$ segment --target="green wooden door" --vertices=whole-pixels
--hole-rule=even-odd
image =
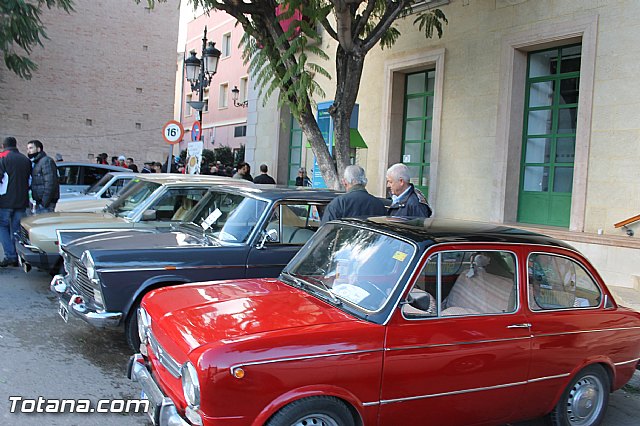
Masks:
[[[435,70],[428,70],[406,75],[405,87],[404,106],[402,150],[402,162],[409,167],[411,174],[411,182],[425,194],[428,194],[430,167],[431,146],[435,79]]]
[[[523,133],[523,143],[518,210],[518,222],[568,227],[570,222],[570,215],[574,165],[581,50],[581,45],[573,45],[529,53],[525,99],[525,107]]]
[[[298,171],[301,166],[302,152],[303,147],[302,144],[302,139],[303,133],[297,120],[291,115],[291,125],[289,149],[288,174],[288,186],[294,186],[295,184]]]

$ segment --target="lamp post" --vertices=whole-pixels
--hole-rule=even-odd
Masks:
[[[192,92],[198,92],[198,101],[189,101],[188,104],[198,111],[198,120],[202,126],[202,112],[204,105],[203,99],[204,91],[210,84],[213,77],[216,73],[219,59],[221,52],[215,48],[215,43],[207,40],[207,28],[205,25],[204,34],[202,41],[202,48],[201,59],[196,56],[196,51],[192,50],[189,57],[185,61],[186,78],[190,83]]]
[[[234,88],[231,90],[232,94],[232,99],[235,107],[241,107],[243,108],[248,106],[248,100],[244,100],[243,102],[238,102],[240,90],[235,85]]]

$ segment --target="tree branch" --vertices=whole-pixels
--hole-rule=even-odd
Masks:
[[[400,0],[396,1],[390,0],[386,0],[387,5],[384,13],[377,25],[365,39],[362,46],[363,51],[367,52],[377,44],[384,34],[391,26],[408,4],[408,0]]]
[[[369,19],[371,14],[374,9],[376,4],[376,0],[368,0],[367,5],[363,13],[360,17],[356,19],[356,27],[353,33],[358,37],[364,28],[365,24]]]
[[[346,52],[350,52],[353,47],[353,42],[351,30],[352,19],[350,11],[346,1],[333,1],[336,20],[336,24],[337,40]]]

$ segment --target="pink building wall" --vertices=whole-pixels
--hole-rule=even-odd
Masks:
[[[228,146],[234,149],[246,144],[246,136],[234,137],[235,127],[246,126],[247,118],[247,108],[235,107],[232,98],[231,91],[235,85],[241,90],[239,102],[243,100],[244,91],[241,82],[243,78],[248,81],[247,67],[243,65],[242,52],[238,46],[244,33],[241,26],[237,26],[234,18],[222,12],[211,12],[208,17],[205,13],[187,24],[187,39],[185,47],[185,59],[191,50],[195,50],[197,57],[201,59],[203,31],[207,26],[207,40],[215,42],[215,47],[223,53],[220,58],[217,70],[208,88],[209,96],[208,111],[203,111],[202,122],[202,139],[205,149],[213,149],[222,146]],[[186,149],[188,143],[191,139],[191,129],[193,124],[197,119],[197,111],[190,108],[186,103],[190,95],[194,101],[199,99],[196,91],[192,92],[189,82],[183,77],[181,121],[185,129],[184,141],[180,143],[180,150]],[[231,38],[229,56],[224,56],[223,39],[225,34],[230,34]],[[226,98],[226,106],[221,106],[220,89],[221,85],[227,85]]]

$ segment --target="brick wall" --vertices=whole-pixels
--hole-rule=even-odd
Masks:
[[[50,40],[44,40],[44,48],[36,48],[30,57],[40,66],[30,81],[22,80],[6,69],[2,61],[0,68],[0,137],[15,136],[18,140],[20,150],[25,152],[27,140],[40,139],[51,156],[59,152],[67,160],[87,160],[89,155],[105,152],[110,156],[122,154],[133,157],[139,165],[145,160],[162,160],[169,150],[162,138],[161,129],[164,123],[173,118],[173,109],[179,12],[176,0],[157,5],[153,10],[145,9],[146,2],[122,1],[111,0],[99,2],[75,2],[75,11],[69,15],[59,10],[43,11],[43,20]]]

